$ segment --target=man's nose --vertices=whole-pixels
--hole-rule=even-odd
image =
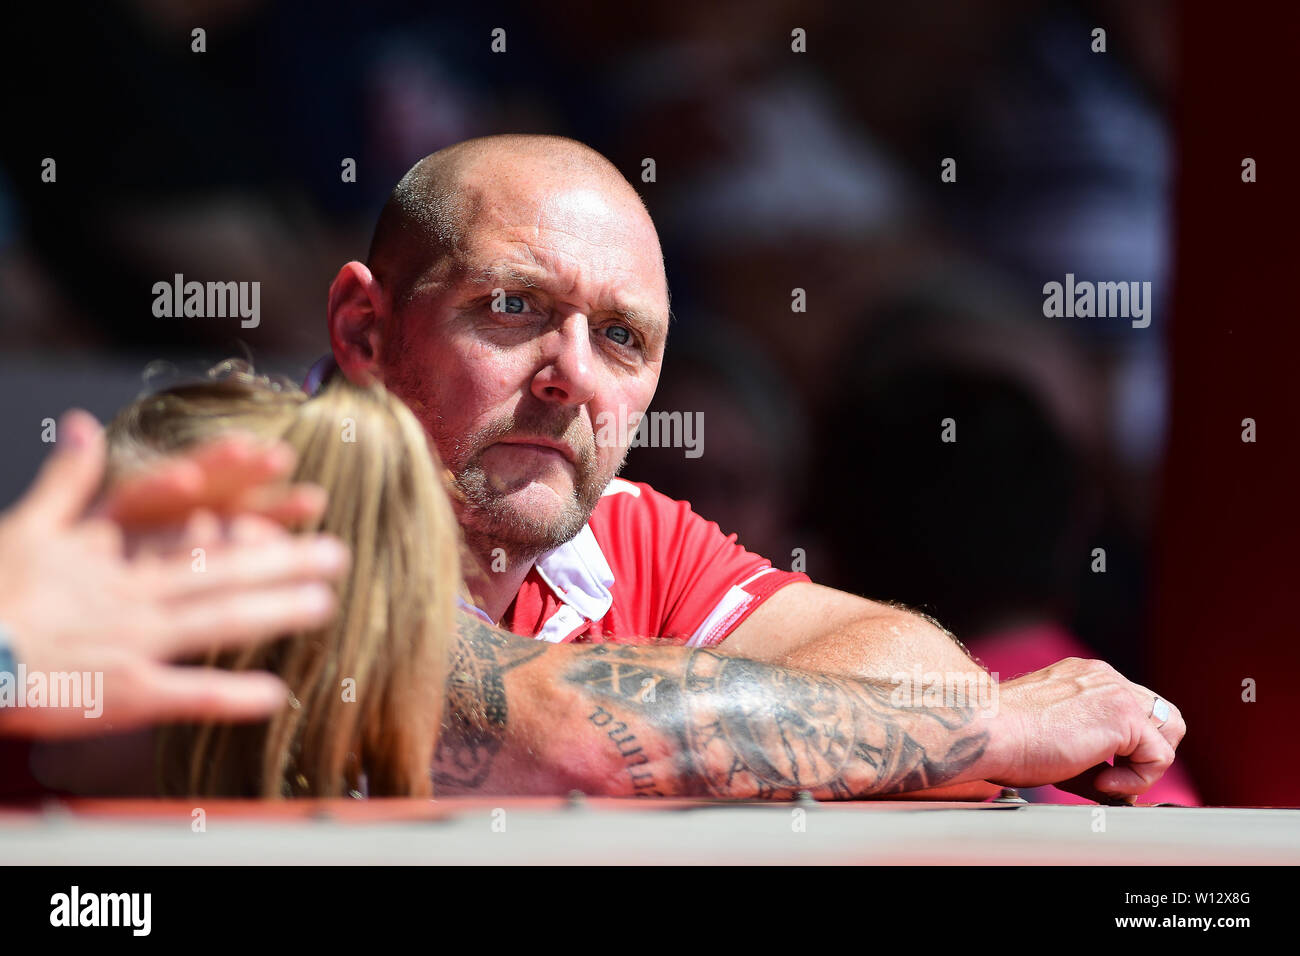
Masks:
[[[596,383],[596,371],[590,336],[589,324],[585,315],[576,313],[564,318],[557,327],[553,327],[543,334],[543,366],[533,378],[532,391],[535,396],[543,400],[562,404],[581,405],[595,397]]]

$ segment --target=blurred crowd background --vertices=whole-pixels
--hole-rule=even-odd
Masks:
[[[10,42],[30,49],[4,66],[11,101],[0,176],[0,400],[5,408],[0,502],[13,499],[45,451],[33,422],[78,403],[105,417],[156,377],[199,370],[231,354],[295,375],[327,351],[325,291],[342,262],[364,257],[375,217],[392,185],[417,158],[466,137],[506,131],[568,134],[607,154],[639,189],[661,233],[675,318],[655,409],[704,412],[704,456],[688,459],[680,449],[636,449],[623,474],[684,500],[782,568],[800,562],[814,580],[926,610],[994,661],[997,648],[1085,649],[1142,682],[1156,480],[1166,434],[1175,4],[1157,1],[932,0],[919,4],[768,0],[683,4],[333,2],[108,0],[70,12],[53,4],[23,13]],[[151,286],[178,273],[189,279],[261,281],[261,326],[243,330],[236,319],[155,319]],[[1119,318],[1044,318],[1042,286],[1069,273],[1079,280],[1150,281],[1155,301],[1148,329]],[[57,184],[38,177],[44,156],[57,158]],[[939,442],[941,419],[957,420],[957,442]],[[207,30],[205,54],[190,52],[193,26]],[[792,28],[807,31],[807,53],[791,51]],[[504,28],[507,52],[491,53],[491,30]],[[941,160],[956,159],[956,182],[941,182]],[[341,181],[342,159],[356,159],[357,182]],[[1095,26],[1106,28],[1106,54],[1091,51]],[[792,289],[806,290],[806,313],[791,312]],[[655,160],[655,182],[641,181],[644,158]]]

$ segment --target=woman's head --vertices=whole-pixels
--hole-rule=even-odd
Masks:
[[[429,795],[429,775],[442,709],[446,653],[460,581],[459,533],[435,455],[416,419],[400,401],[378,386],[362,389],[337,376],[311,398],[295,387],[253,375],[243,363],[226,362],[201,383],[173,387],[141,399],[121,411],[108,428],[110,475],[126,473],[143,460],[180,450],[235,429],[288,443],[298,455],[292,481],[320,484],[329,496],[323,516],[307,530],[331,532],[351,547],[353,564],[342,584],[339,617],[321,630],[287,635],[253,649],[209,655],[208,662],[231,669],[265,669],[280,675],[294,694],[289,704],[266,724],[172,728],[161,745],[165,789],[203,795],[259,796],[300,795],[335,796],[359,789],[374,795]]]

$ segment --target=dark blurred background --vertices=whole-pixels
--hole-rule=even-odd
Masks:
[[[704,412],[704,455],[663,448],[634,450],[624,474],[681,499],[780,567],[800,566],[817,581],[915,607],[937,617],[1005,678],[1067,655],[1101,657],[1180,704],[1192,725],[1231,710],[1295,759],[1295,747],[1240,700],[1240,678],[1277,668],[1288,624],[1258,636],[1261,658],[1226,668],[1208,699],[1203,669],[1163,670],[1158,636],[1186,626],[1156,598],[1191,583],[1160,559],[1161,506],[1170,475],[1171,381],[1180,371],[1170,329],[1199,320],[1175,307],[1179,175],[1192,168],[1180,119],[1196,76],[1178,55],[1199,37],[1230,45],[1231,37],[1171,3],[935,0],[921,5],[767,0],[705,4],[500,3],[438,8],[427,3],[112,0],[88,6],[40,5],[10,21],[0,193],[1,503],[19,494],[45,452],[39,423],[75,403],[106,417],[151,381],[245,354],[267,369],[298,375],[327,350],[325,290],[344,261],[364,258],[375,216],[395,181],[420,156],[467,137],[509,131],[564,133],[605,152],[640,190],[660,231],[676,316],[655,409]],[[236,318],[155,318],[152,285],[179,273],[188,279],[261,282],[261,326],[244,330]],[[1043,283],[1075,280],[1151,282],[1150,327],[1135,329],[1127,318],[1045,318]],[[1177,802],[1300,802],[1294,769],[1287,784],[1220,775],[1222,748],[1189,740]],[[1256,410],[1273,442],[1296,436],[1259,400],[1224,404],[1224,430],[1203,453],[1240,479],[1240,419]],[[1211,174],[1228,190],[1269,188],[1240,183],[1240,159],[1263,149],[1258,139],[1220,143]],[[1205,654],[1179,634],[1176,657]],[[191,51],[193,28],[206,30],[206,53]],[[41,181],[46,156],[56,159],[57,182]],[[793,29],[806,30],[806,53],[791,50]],[[805,290],[806,312],[791,312],[793,289]],[[940,441],[945,418],[956,421],[956,442]],[[944,159],[955,159],[956,182],[940,180]],[[491,52],[496,27],[505,30],[506,52]],[[356,160],[356,182],[340,176],[345,158]],[[642,181],[644,159],[654,159],[655,181]],[[1266,553],[1219,559],[1269,563]]]

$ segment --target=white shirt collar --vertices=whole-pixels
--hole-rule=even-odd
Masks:
[[[559,600],[570,607],[588,621],[598,621],[612,608],[614,575],[588,522],[574,538],[540,556],[534,565],[539,575]],[[630,493],[639,497],[639,488],[617,477],[607,487],[603,495]],[[462,609],[472,613],[491,624],[495,624],[484,611],[461,598],[459,602]]]

